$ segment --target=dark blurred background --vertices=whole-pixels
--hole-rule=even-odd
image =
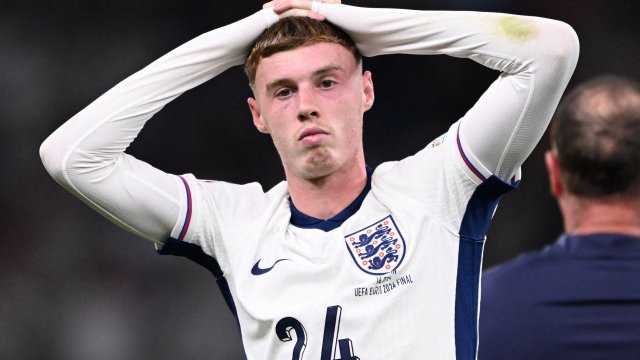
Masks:
[[[4,232],[0,246],[0,359],[242,359],[241,343],[235,321],[224,304],[211,274],[188,260],[157,255],[151,244],[132,236],[98,216],[53,182],[41,165],[37,148],[49,133],[113,85],[188,39],[251,14],[262,6],[260,1],[139,0],[115,1],[3,1],[0,6],[1,165],[0,204]],[[280,162],[269,138],[254,130],[245,100],[250,94],[241,68],[235,68],[177,99],[151,120],[128,152],[170,173],[193,173],[198,177],[244,183],[258,180],[267,190],[283,178]],[[376,89],[376,106],[365,116],[365,145],[367,160],[371,167],[415,153],[465,113],[497,74],[471,61],[439,56],[395,56],[365,59],[365,66],[373,72]],[[503,12],[549,17],[565,21],[574,27],[581,39],[581,56],[570,87],[597,74],[613,73],[640,79],[640,28],[639,3],[624,1],[569,0],[558,1],[438,0],[352,1],[347,3],[362,6],[444,10],[470,10]],[[489,234],[484,261],[485,269],[553,241],[563,228],[555,202],[549,194],[542,156],[548,145],[546,136],[523,167],[523,183],[519,190],[506,196],[497,212]]]

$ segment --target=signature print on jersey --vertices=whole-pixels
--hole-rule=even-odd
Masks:
[[[397,269],[404,258],[406,245],[404,240],[391,214],[367,227],[346,236],[345,241],[348,249],[356,265],[363,271],[372,275],[381,275],[386,274]]]

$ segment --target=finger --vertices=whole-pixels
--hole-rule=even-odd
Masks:
[[[288,10],[283,12],[278,15],[280,19],[281,19],[292,16],[304,16],[320,21],[324,21],[325,17],[324,16],[309,10],[301,9],[290,9]]]
[[[325,16],[315,12],[311,11],[307,11],[306,16],[312,19],[314,19],[319,21],[323,21],[327,18]]]
[[[283,3],[287,0],[273,0],[263,4],[263,8],[275,7],[279,4],[283,4],[282,7],[286,7]],[[301,7],[307,9],[311,9],[311,1],[306,1],[293,3],[292,2],[291,7]],[[334,4],[341,4],[341,0],[315,0],[315,1],[323,3]],[[285,11],[289,9],[286,9],[282,11]]]
[[[283,1],[281,0],[273,0],[263,4],[262,8],[268,8],[273,7],[279,3]]]
[[[292,9],[298,9],[311,10],[312,5],[312,1],[308,0],[283,0],[275,4],[273,11],[279,14]]]
[[[313,1],[309,0],[272,0],[271,2],[274,6],[274,11],[277,13],[283,12],[294,8],[301,9],[311,10],[313,5]],[[340,4],[342,0],[315,0],[316,2],[332,4]]]
[[[296,16],[301,17],[305,16],[319,21],[324,21],[325,17],[321,15],[308,10],[302,9],[290,9],[278,15],[280,19],[292,16]]]

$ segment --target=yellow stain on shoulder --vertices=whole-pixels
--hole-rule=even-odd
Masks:
[[[538,29],[535,23],[531,20],[516,16],[510,15],[500,17],[497,21],[497,25],[500,33],[508,39],[517,42],[524,42],[536,36],[538,32]]]

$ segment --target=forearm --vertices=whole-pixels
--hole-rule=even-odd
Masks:
[[[41,147],[40,152],[45,167],[55,180],[95,209],[119,225],[141,236],[154,240],[160,240],[170,232],[177,218],[180,186],[177,178],[156,169],[123,153],[148,120],[168,103],[186,91],[203,83],[231,67],[242,63],[251,44],[266,27],[278,19],[270,10],[264,10],[235,23],[204,34],[182,45],[118,84],[69,120],[47,138]],[[150,204],[149,198],[161,199],[161,203]]]
[[[112,159],[125,150],[147,121],[168,103],[186,91],[203,83],[231,67],[242,63],[251,43],[268,24],[278,19],[273,15],[269,21],[269,11],[262,11],[235,23],[206,33],[188,42],[165,55],[112,88],[56,130],[42,145],[41,152],[45,165],[49,168],[56,168],[62,157],[60,153],[75,149],[90,152],[94,155]]]
[[[330,21],[343,29],[354,38],[363,55],[372,56],[395,53],[428,55],[441,54],[471,59],[483,65],[502,72],[500,76],[461,121],[460,130],[460,139],[465,152],[478,163],[485,175],[494,174],[504,179],[509,178],[531,152],[542,135],[551,117],[576,65],[579,45],[574,31],[564,23],[548,19],[492,13],[441,11],[424,11],[393,9],[374,9],[315,3],[313,7]]]
[[[336,4],[313,2],[313,9],[344,30],[355,40],[364,56],[375,56],[388,54],[447,55],[473,59],[487,66],[500,71],[513,72],[518,71],[496,61],[502,58],[509,62],[519,59],[521,63],[527,60],[533,60],[554,51],[554,47],[571,46],[575,39],[567,38],[576,36],[567,25],[554,20],[536,17],[484,12],[458,11],[428,11],[399,9],[367,8]],[[550,44],[545,37],[545,31],[554,31],[554,43]]]

